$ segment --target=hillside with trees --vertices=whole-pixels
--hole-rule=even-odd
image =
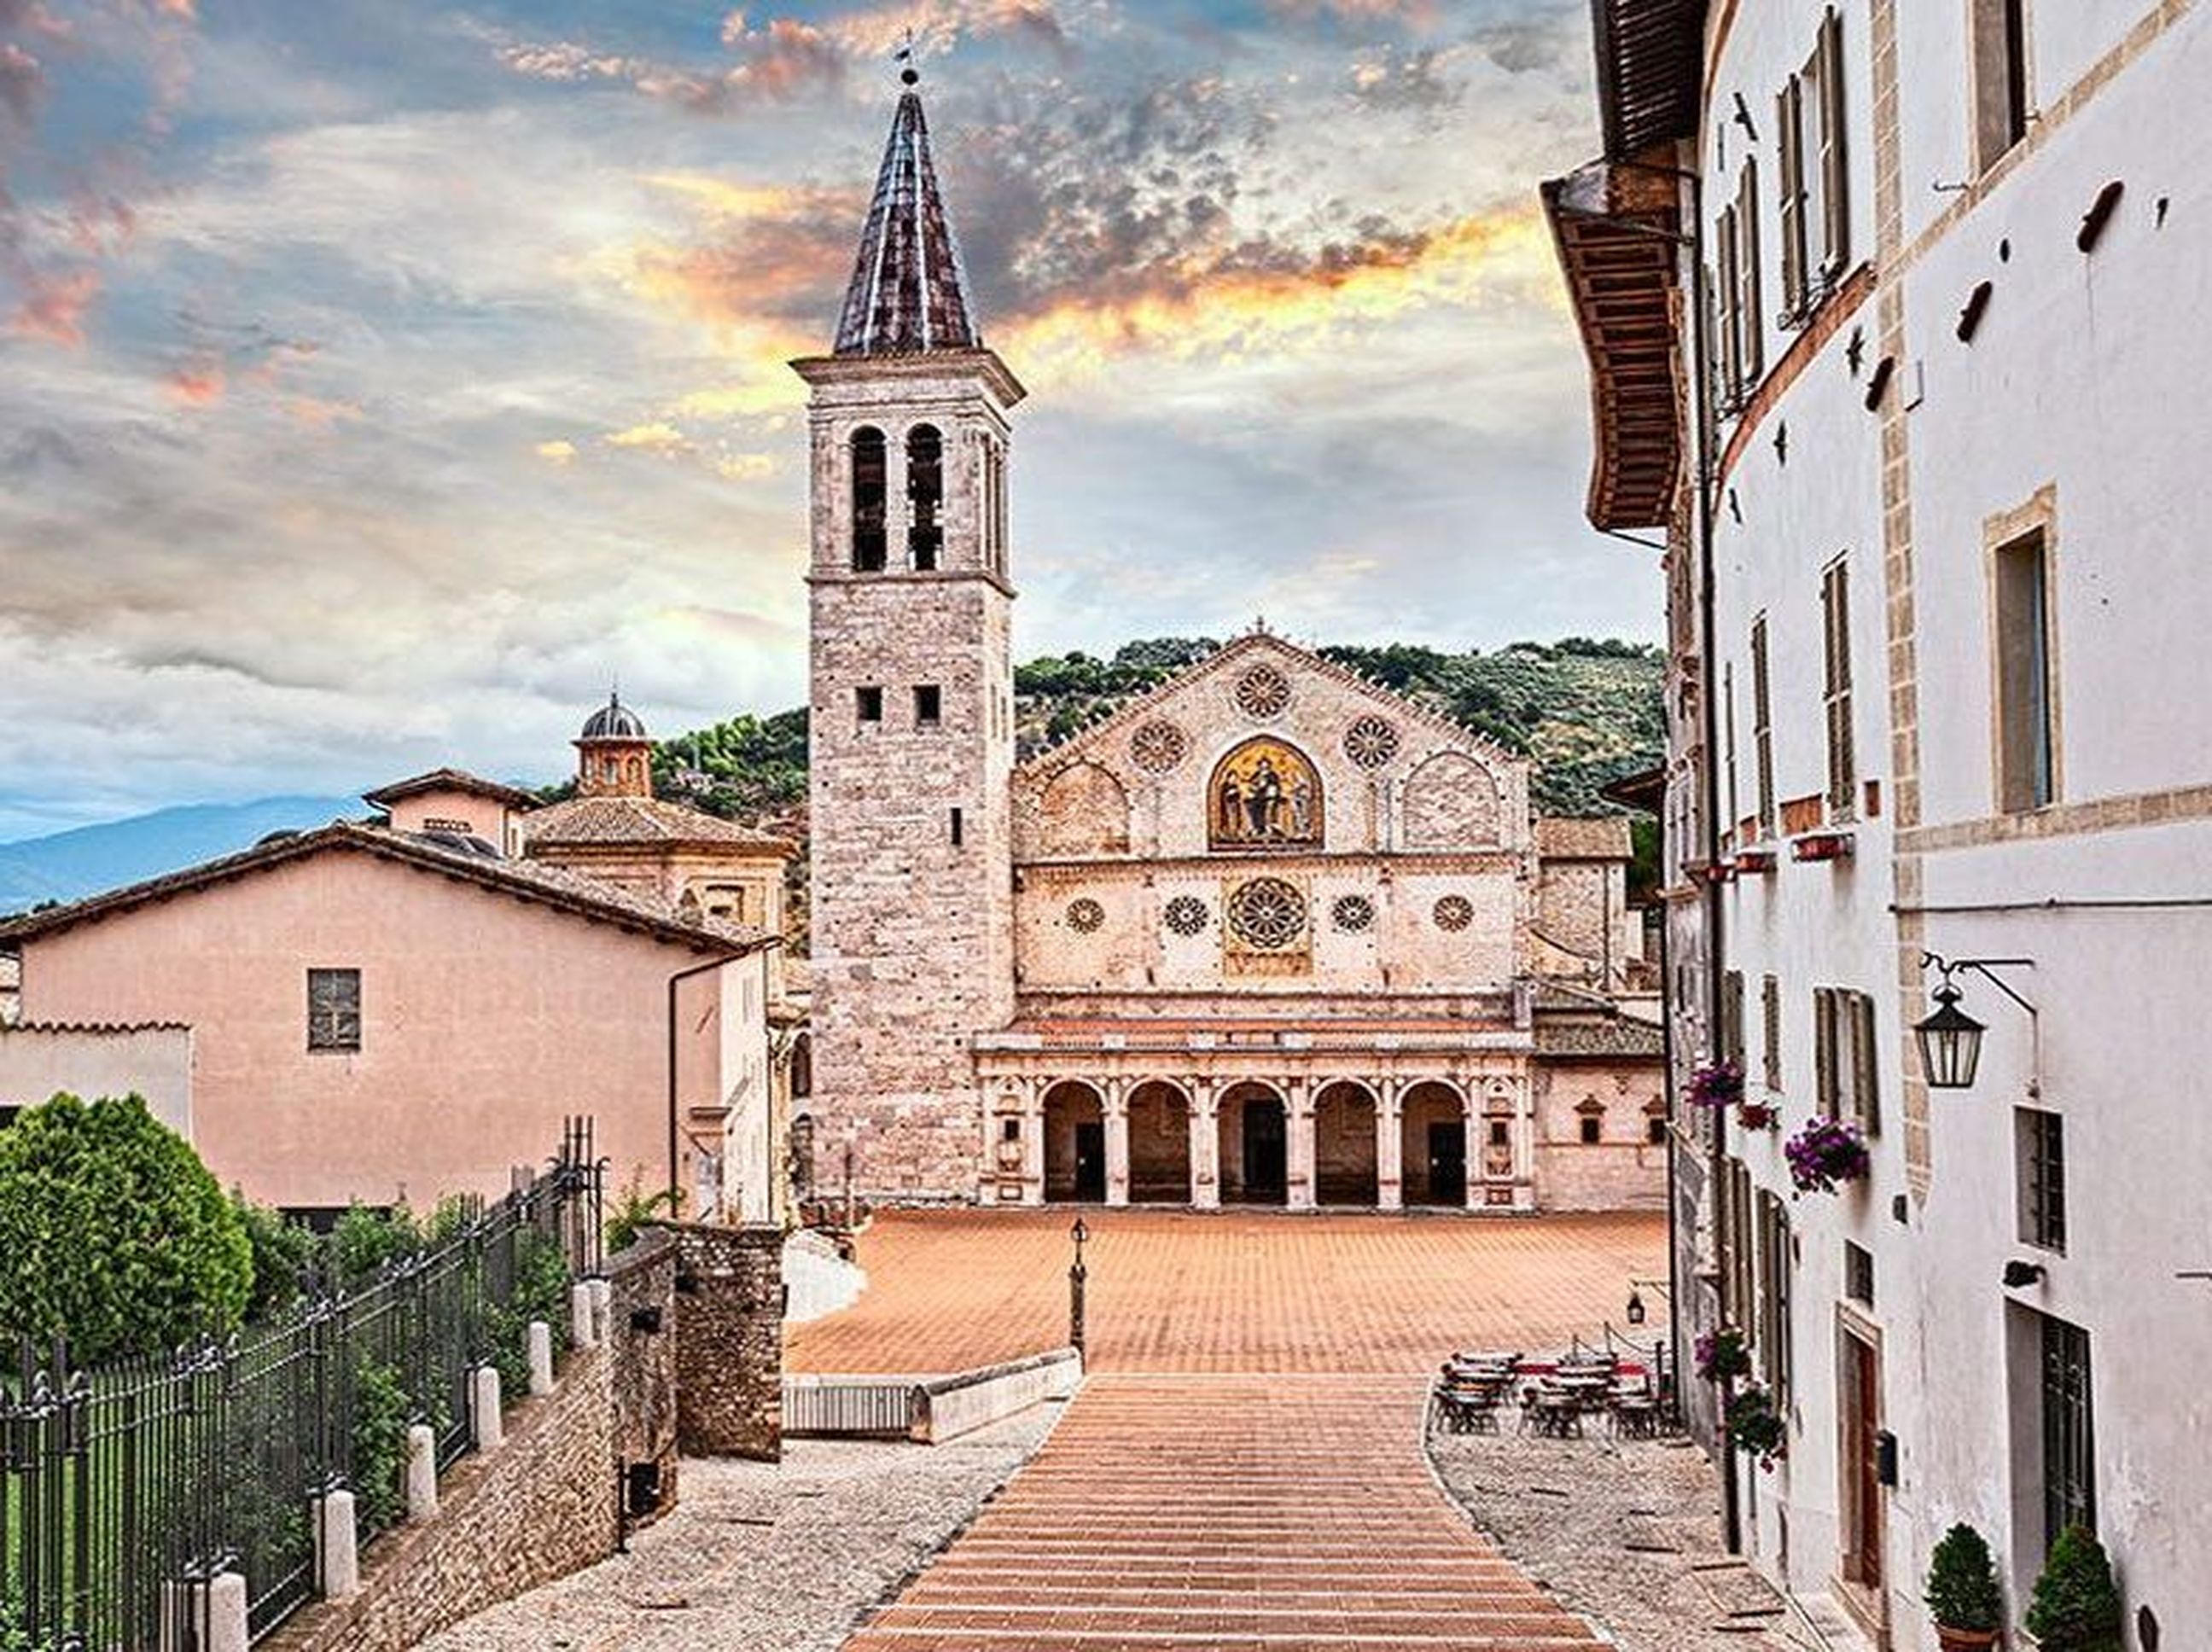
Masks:
[[[1617,813],[1598,793],[1610,781],[1656,764],[1664,748],[1660,651],[1627,641],[1571,637],[1553,644],[1520,642],[1491,653],[1448,653],[1413,645],[1322,647],[1321,654],[1451,718],[1533,760],[1535,806],[1547,814]],[[803,811],[806,784],[806,713],[802,708],[763,717],[747,713],[656,744],[655,781],[665,795],[684,796],[713,813],[754,820],[795,817]],[[1070,736],[1218,647],[1213,639],[1159,638],[1128,642],[1103,659],[1081,652],[1024,662],[1016,671],[1018,738],[1024,758]]]

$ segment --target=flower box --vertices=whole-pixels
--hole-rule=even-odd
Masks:
[[[1761,1386],[1751,1385],[1733,1394],[1723,1406],[1723,1421],[1727,1436],[1737,1449],[1753,1459],[1763,1471],[1769,1471],[1787,1455],[1787,1424],[1768,1391]]]
[[[1743,1097],[1744,1076],[1741,1066],[1732,1061],[1704,1064],[1692,1072],[1686,1099],[1690,1106],[1721,1111],[1739,1104]]]
[[[1736,1114],[1738,1124],[1748,1130],[1766,1130],[1773,1128],[1779,1118],[1778,1109],[1767,1103],[1746,1101],[1740,1104]]]
[[[1725,1381],[1749,1375],[1752,1366],[1748,1345],[1742,1331],[1732,1327],[1724,1327],[1698,1335],[1693,1345],[1693,1364],[1697,1375],[1707,1382]]]
[[[1734,860],[1734,868],[1739,874],[1767,876],[1775,871],[1778,864],[1778,856],[1772,849],[1753,849],[1739,852]]]
[[[1823,831],[1808,834],[1791,840],[1791,853],[1793,860],[1802,863],[1835,860],[1851,858],[1855,842],[1850,832]]]

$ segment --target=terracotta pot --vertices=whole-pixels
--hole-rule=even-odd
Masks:
[[[1943,1652],[1986,1652],[1998,1643],[2002,1631],[1956,1629],[1939,1624],[1935,1626],[1939,1644]]]

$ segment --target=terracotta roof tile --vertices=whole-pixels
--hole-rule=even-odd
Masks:
[[[521,822],[527,846],[533,849],[553,846],[695,845],[746,847],[793,855],[797,848],[786,839],[686,806],[655,799],[624,796],[580,797],[543,807]]]

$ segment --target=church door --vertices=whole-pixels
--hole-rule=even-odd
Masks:
[[[1245,1198],[1255,1202],[1285,1203],[1287,1197],[1286,1132],[1284,1109],[1280,1101],[1257,1098],[1245,1102],[1243,1118]]]
[[[1428,1127],[1427,1149],[1428,1187],[1431,1203],[1451,1206],[1464,1205],[1466,1195],[1466,1126],[1462,1120],[1431,1121]]]
[[[1103,1122],[1081,1122],[1074,1127],[1074,1199],[1079,1202],[1104,1202],[1107,1176],[1104,1127]]]

